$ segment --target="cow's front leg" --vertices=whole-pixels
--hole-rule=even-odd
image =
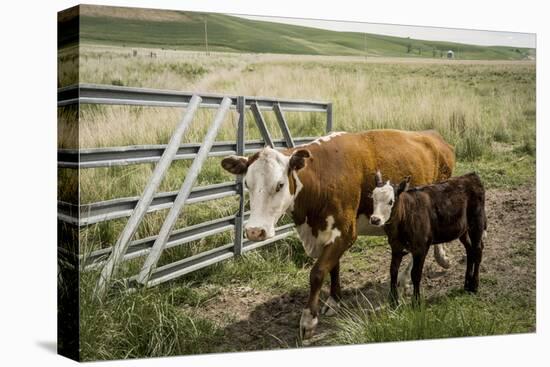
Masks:
[[[321,309],[321,314],[328,316],[334,316],[338,311],[339,307],[339,303],[341,299],[341,290],[339,273],[340,267],[340,263],[339,260],[330,272],[331,283],[330,286],[330,295],[326,301]]]
[[[339,262],[340,257],[352,241],[339,237],[333,242],[325,245],[321,255],[316,262],[310,272],[310,292],[306,308],[303,310],[300,322],[300,334],[301,338],[306,339],[312,336],[317,325],[320,307],[319,304],[319,298],[324,278]]]
[[[310,272],[310,292],[306,308],[303,310],[300,322],[300,338],[307,339],[311,337],[318,323],[319,305],[319,296],[324,278],[327,272],[325,266],[318,260],[314,265]]]

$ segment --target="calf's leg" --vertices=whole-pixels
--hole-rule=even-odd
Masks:
[[[474,253],[468,232],[466,232],[459,238],[465,248],[467,256],[467,260],[464,285],[464,290],[471,291],[473,280]]]
[[[474,248],[474,270],[473,274],[471,290],[475,293],[478,291],[479,283],[479,271],[480,265],[482,258],[482,254],[484,246],[483,240],[479,239],[478,243]]]
[[[426,255],[426,251],[417,254],[413,254],[413,267],[411,273],[411,278],[413,285],[413,296],[412,300],[413,306],[419,305],[420,301],[420,286],[423,268],[424,263]]]
[[[467,264],[465,284],[465,290],[471,292],[476,293],[479,285],[479,269],[482,256],[483,246],[484,246],[482,238],[486,227],[486,217],[483,208],[484,207],[474,206],[468,212],[468,227],[469,247],[469,251],[467,251]]]
[[[467,290],[476,293],[478,289],[479,283],[479,269],[482,258],[482,254],[484,245],[482,238],[483,232],[484,230],[482,221],[476,221],[470,228],[469,232],[472,246],[472,265],[471,282]]]
[[[392,251],[392,256],[390,268],[390,305],[395,308],[399,302],[399,297],[397,285],[398,281],[399,269],[403,257],[405,252],[401,250]]]

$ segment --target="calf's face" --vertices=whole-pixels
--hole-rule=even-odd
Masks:
[[[372,191],[373,207],[373,213],[370,218],[370,224],[377,226],[384,226],[390,219],[393,207],[399,196],[402,192],[407,190],[410,180],[410,176],[408,176],[396,187],[391,184],[389,180],[384,183],[380,171],[376,171],[375,180],[376,188]]]
[[[395,192],[392,186],[388,180],[383,186],[377,187],[373,190],[372,196],[373,200],[373,213],[370,218],[370,224],[377,226],[382,226],[389,220],[394,203],[395,199]]]
[[[295,187],[291,191],[290,175],[293,175],[292,179],[297,181],[296,171],[304,167],[306,159],[310,156],[309,151],[302,149],[296,151],[290,156],[285,155],[273,149],[266,147],[260,152],[250,157],[229,156],[222,160],[222,167],[232,173],[245,175],[244,180],[245,187],[248,189],[250,202],[250,217],[245,226],[245,233],[247,238],[254,241],[264,240],[274,236],[276,224],[280,218],[293,204],[298,191]],[[299,182],[294,182],[294,186]]]

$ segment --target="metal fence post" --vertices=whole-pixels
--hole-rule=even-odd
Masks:
[[[333,108],[332,103],[327,103],[327,110],[326,108],[327,117],[326,132],[328,133],[332,131],[333,127]]]
[[[228,111],[232,104],[232,100],[228,97],[224,97],[217,112],[213,122],[209,129],[201,147],[187,174],[179,192],[170,210],[165,219],[158,236],[155,241],[151,250],[143,265],[137,280],[141,285],[146,285],[160,257],[179,214],[185,203],[200,172],[202,166],[207,157],[217,135],[219,129]]]
[[[237,175],[236,181],[239,198],[239,208],[235,218],[235,226],[234,255],[242,255],[243,232],[244,212],[244,192],[243,175]],[[239,115],[238,120],[236,151],[236,155],[242,156],[244,155],[245,147],[245,116],[246,110],[245,97],[240,95],[237,99],[237,111]]]
[[[127,250],[130,241],[146,213],[150,205],[154,195],[158,187],[162,181],[170,165],[176,154],[184,134],[191,122],[202,100],[201,96],[193,95],[182,119],[176,128],[165,150],[155,168],[147,185],[125,227],[119,237],[108,260],[102,270],[94,291],[94,295],[100,298],[104,295],[111,278],[116,271],[116,268]]]
[[[263,139],[265,141],[266,145],[271,146],[269,147],[274,148],[274,145],[273,140],[268,130],[264,119],[256,102],[252,103],[251,103],[250,107],[255,119],[257,125],[259,129]]]
[[[275,114],[285,141],[288,148],[293,148],[295,145],[287,123],[280,105],[279,103],[275,103],[273,107]]]

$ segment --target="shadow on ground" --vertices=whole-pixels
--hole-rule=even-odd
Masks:
[[[283,295],[271,298],[254,307],[246,319],[237,321],[228,325],[223,329],[219,347],[216,347],[216,352],[251,350],[288,348],[319,345],[322,340],[325,345],[327,339],[334,330],[330,327],[331,317],[321,316],[315,334],[313,338],[302,342],[299,336],[298,327],[302,311],[307,301],[308,293],[306,289],[297,289]],[[388,284],[369,282],[360,287],[343,290],[343,299],[349,305],[371,308],[375,308],[386,302]],[[326,299],[328,295],[323,294],[321,299]]]

